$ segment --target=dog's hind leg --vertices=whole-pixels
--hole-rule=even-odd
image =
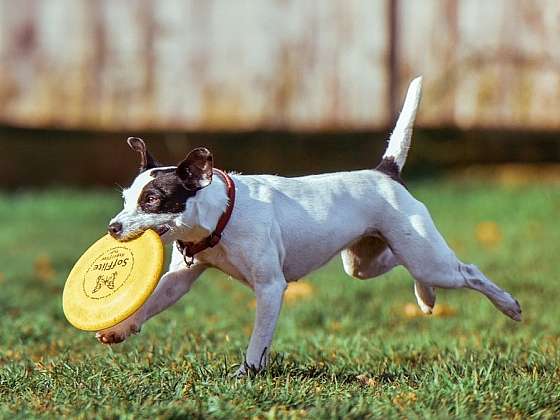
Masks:
[[[358,279],[370,279],[381,275],[389,271],[396,266],[400,264],[396,257],[383,239],[375,236],[368,236],[362,238],[341,252],[344,269],[347,274]]]
[[[389,228],[382,232],[396,256],[410,272],[420,287],[416,287],[416,293],[423,304],[430,300],[430,288],[436,287],[445,288],[469,288],[484,294],[498,309],[511,318],[517,321],[521,320],[521,309],[518,302],[508,293],[497,286],[489,279],[475,266],[459,261],[436,228],[426,207],[411,196],[401,197],[407,202],[400,202],[400,211],[393,213],[392,218],[387,225]]]
[[[361,239],[341,252],[345,272],[352,277],[360,279],[370,279],[384,274],[401,264],[382,238],[371,236]],[[415,294],[419,305],[422,311],[427,314],[431,314],[434,306],[436,297],[434,288],[415,281]]]

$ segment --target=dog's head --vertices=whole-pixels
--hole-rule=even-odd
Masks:
[[[124,206],[123,210],[110,221],[108,228],[109,233],[118,240],[128,240],[138,236],[148,229],[153,229],[164,239],[171,239],[173,231],[179,228],[191,227],[187,210],[188,202],[197,200],[198,192],[210,185],[212,181],[213,163],[212,155],[207,148],[198,148],[191,151],[184,160],[177,165],[164,167],[158,163],[148,151],[143,139],[131,137],[127,141],[129,146],[140,154],[140,172],[129,188],[123,190]]]

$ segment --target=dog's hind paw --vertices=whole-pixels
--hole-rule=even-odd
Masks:
[[[522,311],[519,302],[508,293],[506,292],[509,298],[499,302],[494,302],[495,305],[506,315],[512,319],[519,322],[522,321]]]
[[[424,314],[432,314],[436,299],[435,290],[433,287],[426,286],[416,281],[414,287],[415,294],[417,299],[417,303]]]

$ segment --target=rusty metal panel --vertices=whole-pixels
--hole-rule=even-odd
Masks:
[[[401,0],[399,11],[399,62],[400,94],[405,90],[408,79],[417,74],[425,74],[425,88],[419,123],[431,126],[449,125],[464,128],[506,128],[559,129],[560,89],[560,2],[555,0],[432,0]]]
[[[218,130],[249,130],[256,129],[311,130],[375,129],[389,125],[393,104],[400,104],[409,80],[417,74],[425,75],[425,94],[419,117],[420,125],[471,128],[514,128],[559,129],[560,121],[555,110],[560,108],[560,1],[554,0],[243,0],[0,0],[0,123],[22,126],[107,129]],[[398,5],[393,28],[388,17],[390,5]]]
[[[387,123],[387,70],[385,64],[388,44],[385,0],[269,0],[189,0],[18,0],[0,0],[0,123],[27,126],[108,129],[248,130],[253,129],[323,130],[379,128]]]

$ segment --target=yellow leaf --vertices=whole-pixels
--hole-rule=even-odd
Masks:
[[[289,304],[296,302],[296,301],[308,298],[314,293],[313,287],[308,283],[302,281],[289,283],[287,288],[284,294],[284,301]]]
[[[47,281],[52,279],[55,275],[55,271],[52,265],[52,263],[49,257],[45,255],[40,255],[42,256],[37,257],[34,263],[34,270],[36,275],[40,280]]]
[[[458,311],[456,309],[448,305],[442,304],[436,304],[433,310],[432,314],[433,316],[442,317],[446,317],[455,315]]]
[[[403,310],[404,315],[409,318],[413,318],[420,317],[424,316],[423,312],[419,309],[417,305],[412,303],[408,303],[404,305]]]
[[[448,305],[442,304],[436,304],[432,312],[431,316],[440,317],[447,317],[455,315],[458,311],[456,309]],[[404,304],[404,306],[402,311],[406,318],[415,318],[419,317],[430,316],[423,313],[416,304],[410,303]]]
[[[496,222],[490,221],[486,221],[478,224],[475,231],[476,239],[483,245],[487,247],[494,247],[498,245],[502,240],[502,236],[501,231],[499,227]]]

